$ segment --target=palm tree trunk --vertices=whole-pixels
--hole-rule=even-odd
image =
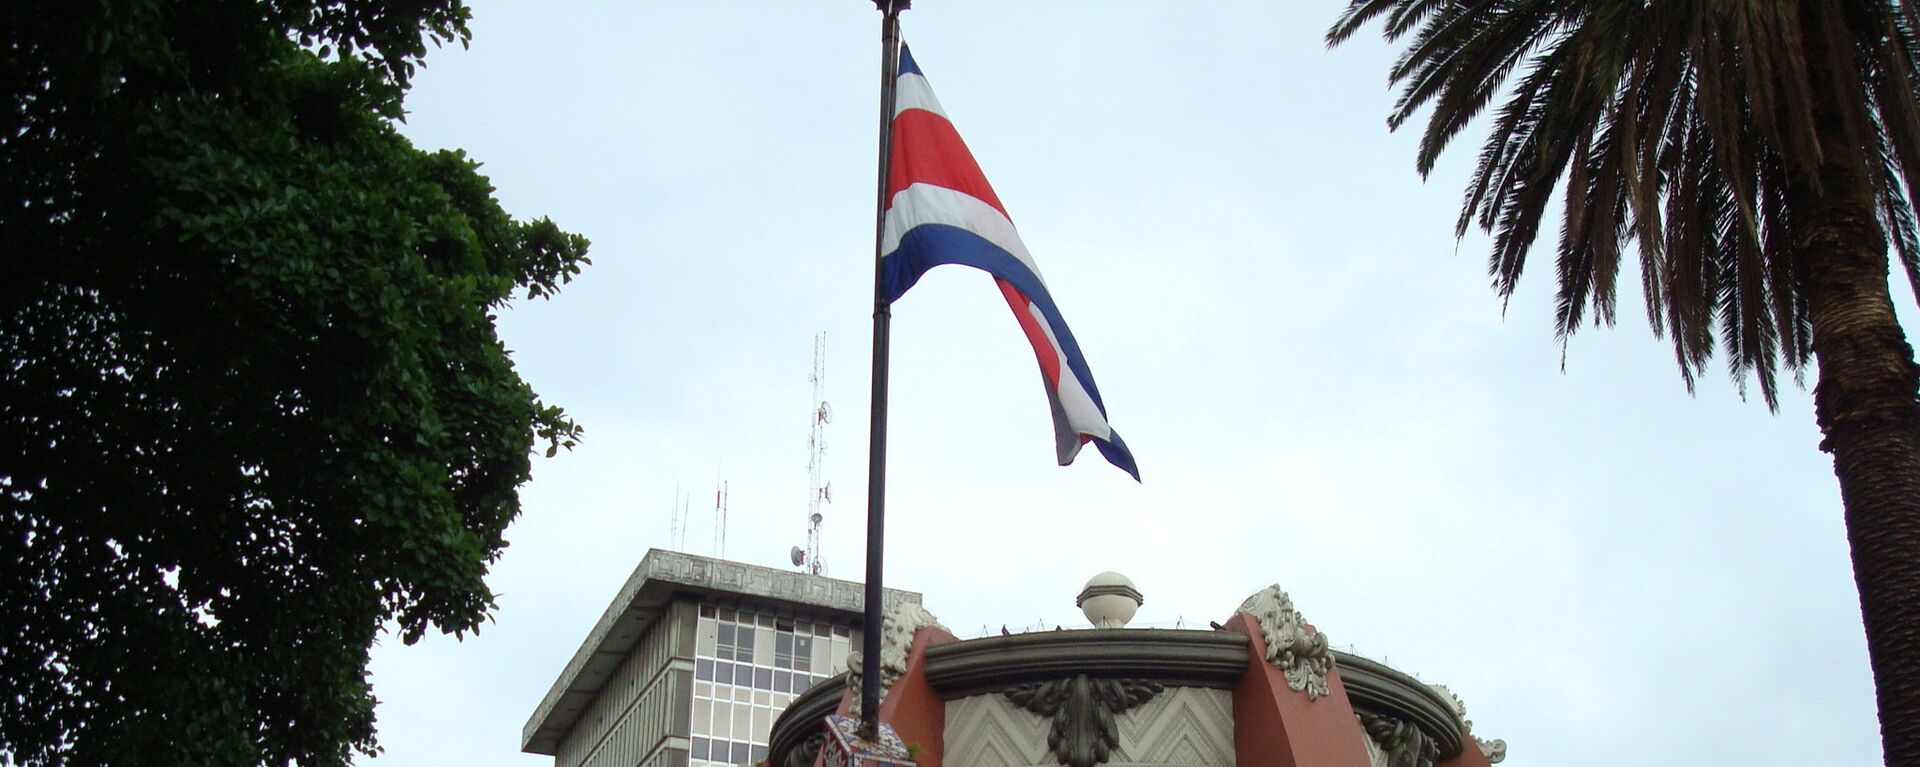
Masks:
[[[1890,296],[1887,242],[1877,217],[1869,161],[1878,159],[1854,139],[1832,94],[1830,56],[1850,53],[1828,49],[1817,30],[1821,20],[1809,19],[1807,54],[1822,149],[1817,184],[1802,182],[1789,188],[1801,268],[1800,279],[1811,317],[1813,349],[1819,371],[1814,394],[1817,422],[1824,436],[1821,448],[1832,453],[1845,509],[1845,519],[1875,684],[1885,761],[1889,765],[1920,765],[1920,370],[1896,317]]]

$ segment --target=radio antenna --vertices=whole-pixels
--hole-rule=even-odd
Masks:
[[[822,575],[826,569],[820,553],[820,529],[823,522],[822,505],[831,502],[831,485],[824,478],[824,457],[828,449],[823,428],[833,420],[831,408],[824,398],[826,332],[820,332],[814,337],[813,364],[809,379],[812,386],[808,469],[809,479],[807,544],[805,550],[795,546],[790,553],[793,564],[814,575]]]

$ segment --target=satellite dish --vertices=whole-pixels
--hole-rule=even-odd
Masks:
[[[794,566],[801,566],[805,564],[806,552],[801,548],[796,546],[791,548],[790,553],[790,557],[791,561]]]
[[[810,517],[811,524],[818,525],[823,521],[823,516],[819,513],[813,513]]]

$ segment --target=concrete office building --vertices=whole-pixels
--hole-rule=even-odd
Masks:
[[[767,758],[771,723],[795,697],[846,669],[846,657],[860,642],[864,587],[858,583],[656,549],[649,550],[560,674],[523,729],[522,751],[553,756],[555,767],[703,767],[757,763]],[[887,590],[888,607],[921,602],[918,593]]]

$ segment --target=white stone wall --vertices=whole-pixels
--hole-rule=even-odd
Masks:
[[[1183,687],[1167,689],[1143,705],[1117,716],[1118,746],[1107,767],[1235,767],[1231,694],[1225,690]],[[943,763],[949,767],[1059,767],[1047,744],[1052,721],[1019,707],[1000,694],[988,694],[947,701]]]

